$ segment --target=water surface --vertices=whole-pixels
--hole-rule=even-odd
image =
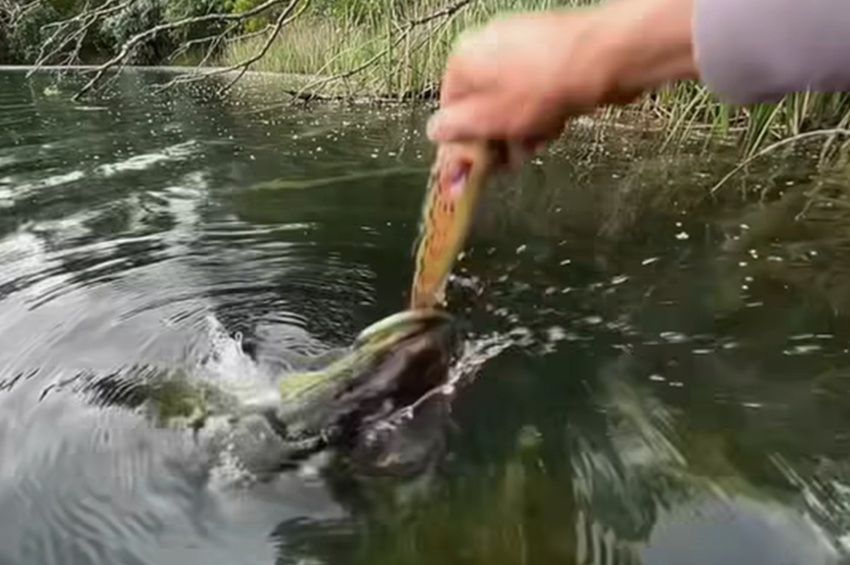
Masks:
[[[435,472],[408,480],[351,487],[345,477],[326,481],[313,466],[258,479],[227,454],[212,462],[200,456],[191,434],[160,429],[122,400],[151,372],[175,372],[206,380],[271,378],[317,354],[348,343],[360,328],[404,306],[412,269],[411,254],[432,149],[424,140],[425,111],[341,106],[261,108],[280,100],[271,83],[245,83],[224,101],[199,87],[154,96],[148,88],[163,77],[152,73],[127,74],[101,100],[73,103],[71,82],[49,90],[50,76],[5,72],[0,77],[0,564],[364,563],[484,563],[813,564],[844,562],[850,523],[850,353],[850,215],[846,172],[820,174],[799,149],[758,162],[709,198],[709,188],[734,165],[735,151],[699,140],[677,152],[658,152],[658,136],[627,127],[578,127],[570,139],[487,192],[472,240],[450,289],[451,308],[463,314],[470,331],[457,371],[464,377],[455,391],[449,447]]]

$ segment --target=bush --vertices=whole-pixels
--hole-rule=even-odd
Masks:
[[[254,8],[262,2],[262,0],[233,0],[230,3],[230,10],[234,13],[239,14],[244,13]],[[270,22],[266,15],[250,18],[245,22],[243,31],[248,32],[256,31],[262,28]]]
[[[166,3],[165,20],[169,22],[177,21],[185,18],[201,16],[213,13],[231,13],[233,0],[172,0]],[[172,35],[175,42],[179,42],[188,39],[207,36],[223,30],[223,24],[217,24],[204,23],[175,31]]]
[[[125,42],[135,35],[165,22],[168,0],[137,0],[123,10],[105,19],[101,27],[101,34],[112,47],[112,51],[118,51]],[[165,33],[161,33],[148,38],[137,45],[127,60],[128,64],[146,65],[160,63],[170,52],[174,46],[172,35]]]
[[[20,19],[14,27],[8,30],[8,34],[5,40],[9,58],[12,62],[25,63],[32,63],[37,59],[42,43],[46,37],[42,30],[42,26],[60,19],[60,15],[54,7],[49,4],[41,4],[35,8],[27,12],[25,16]]]

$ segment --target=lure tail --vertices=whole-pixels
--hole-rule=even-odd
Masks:
[[[431,309],[442,305],[445,299],[445,288],[448,277],[468,235],[482,186],[486,183],[498,160],[498,152],[495,144],[484,142],[442,144],[437,151],[437,156],[430,175],[428,190],[423,208],[410,304],[411,309]]]

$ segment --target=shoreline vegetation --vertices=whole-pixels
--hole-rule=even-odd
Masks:
[[[292,85],[280,93],[299,100],[367,100],[385,102],[434,102],[439,92],[439,80],[446,57],[458,35],[502,12],[588,6],[597,0],[97,0],[0,0],[0,64],[12,63],[71,70],[85,74],[88,80],[76,96],[95,94],[123,66],[174,66],[182,70],[160,88],[222,76],[220,92],[228,90],[248,72],[273,73],[293,77]],[[604,109],[602,119],[648,123],[665,132],[665,145],[694,136],[731,139],[739,145],[744,160],[794,136],[819,137],[812,132],[823,131],[822,157],[840,152],[850,146],[850,137],[840,133],[850,128],[850,94],[796,93],[775,104],[732,106],[720,103],[700,84],[684,82],[655,91],[625,109]]]

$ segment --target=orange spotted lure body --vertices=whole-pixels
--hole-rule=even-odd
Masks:
[[[497,144],[483,142],[449,143],[440,145],[431,172],[421,220],[410,306],[411,310],[432,309],[442,306],[445,300],[445,288],[448,277],[468,235],[480,193],[498,161],[499,153]]]

